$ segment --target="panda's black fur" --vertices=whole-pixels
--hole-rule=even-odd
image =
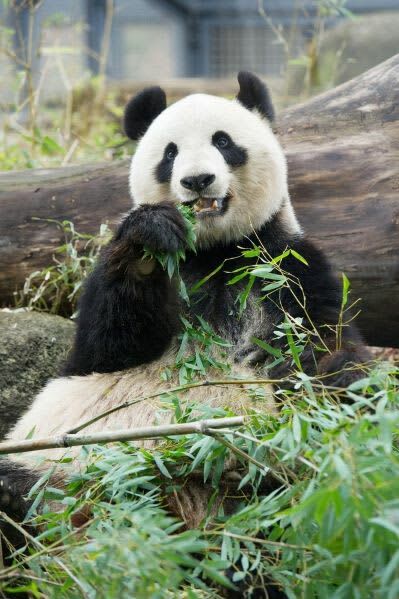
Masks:
[[[96,268],[87,281],[80,303],[77,334],[73,350],[63,371],[64,375],[84,375],[93,372],[111,372],[135,366],[159,358],[179,331],[180,321],[178,316],[183,309],[176,286],[158,264],[150,276],[144,276],[138,271],[143,246],[156,251],[174,252],[185,247],[186,232],[183,219],[175,207],[167,202],[153,206],[144,205],[130,213],[120,225],[113,239],[104,250]],[[300,281],[307,300],[307,313],[316,327],[338,322],[341,305],[342,294],[339,284],[322,252],[306,239],[286,234],[277,215],[244,242],[248,248],[253,244],[261,244],[270,257],[278,257],[288,246],[306,259],[307,265],[291,255],[284,260],[284,270]],[[221,270],[207,281],[193,298],[191,311],[203,317],[219,334],[229,332],[229,341],[237,345],[236,360],[244,359],[254,347],[240,346],[242,322],[231,315],[237,312],[237,289],[227,285],[232,275],[225,269]],[[236,268],[247,265],[249,261],[239,256],[236,242],[193,252],[188,250],[186,260],[181,266],[181,274],[188,288],[217,268],[222,262],[229,261]],[[359,356],[360,335],[354,326],[344,328],[342,349],[323,362],[323,372],[338,372],[339,382],[344,374],[340,371],[349,362],[364,361],[364,352]],[[280,297],[281,306],[294,317],[305,317],[303,311],[289,289],[283,288]],[[284,314],[279,306],[271,302],[267,306],[267,313],[275,328],[282,321]],[[303,365],[308,374],[315,374],[318,369],[310,352]],[[287,362],[271,371],[272,377],[288,375],[290,367]],[[258,329],[255,336],[276,346],[276,341]],[[264,362],[267,357],[256,347],[257,362]],[[252,291],[256,295],[261,295],[259,280]],[[334,343],[335,338],[330,331],[325,337]],[[331,376],[330,384],[338,381]]]
[[[179,326],[179,302],[177,289],[174,282],[170,282],[168,274],[158,265],[150,276],[143,276],[139,271],[143,246],[155,251],[175,252],[185,244],[186,233],[183,218],[176,208],[166,202],[155,207],[145,205],[131,212],[122,222],[112,240],[103,251],[96,268],[89,278],[79,304],[78,326],[74,347],[62,373],[64,375],[85,375],[94,372],[112,372],[139,365],[158,358],[164,353]]]
[[[249,264],[239,249],[261,244],[270,257],[281,255],[288,247],[300,254],[307,264],[290,255],[285,258],[282,268],[300,281],[306,297],[306,315],[287,287],[279,290],[279,300],[283,308],[294,317],[303,317],[305,326],[308,318],[319,328],[325,344],[331,350],[315,361],[313,353],[306,350],[301,358],[303,368],[309,375],[326,374],[330,384],[346,384],[362,374],[353,370],[344,370],[348,364],[363,362],[368,356],[355,325],[349,324],[343,328],[341,348],[335,350],[335,335],[323,324],[337,324],[341,307],[341,289],[323,253],[303,236],[292,212],[287,195],[279,200],[278,208],[264,223],[253,222],[253,229],[234,239],[221,235],[199,245],[195,253],[185,247],[186,233],[184,219],[170,198],[148,203],[143,200],[125,216],[108,245],[102,251],[96,267],[86,282],[79,304],[79,313],[75,343],[61,374],[66,384],[78,377],[93,377],[93,373],[116,373],[149,364],[162,357],[180,331],[180,314],[187,309],[181,301],[177,285],[155,261],[142,261],[143,247],[153,251],[174,252],[180,249],[186,249],[186,260],[181,263],[181,275],[188,289],[215,270],[192,298],[190,316],[199,315],[233,346],[232,360],[238,364],[266,364],[269,356],[250,340],[254,336],[276,347],[273,331],[284,318],[281,308],[271,301],[262,302],[265,319],[239,319],[236,298],[240,286],[228,285],[232,270]],[[40,475],[23,463],[3,459],[0,463],[0,508],[18,521],[22,520],[28,505],[23,498]],[[125,129],[129,137],[136,139],[144,135],[154,121],[166,108],[165,93],[158,87],[143,91],[127,105],[125,116]],[[241,106],[269,120],[275,116],[267,89],[260,80],[248,73],[241,73],[239,77],[240,89],[237,99]],[[223,129],[215,129],[208,142],[218,151],[229,168],[237,171],[250,168],[251,162],[250,152]],[[180,151],[170,138],[159,151],[159,156],[152,173],[157,184],[168,186]],[[292,366],[288,361],[273,368],[268,374],[273,378],[289,377]],[[231,198],[227,193],[220,211],[221,217],[229,213]],[[251,292],[255,298],[261,295],[261,281],[257,279]],[[1,531],[15,542],[10,526],[2,522]],[[287,214],[291,221],[291,227],[287,223]],[[218,142],[223,136],[228,141]],[[216,270],[223,263],[227,266]]]
[[[274,121],[275,116],[274,109],[268,89],[256,76],[246,71],[240,71],[238,74],[238,79],[240,90],[237,96],[238,101],[249,110],[255,109],[262,115],[271,122]]]
[[[125,109],[124,127],[127,135],[130,139],[137,139],[144,135],[144,134],[152,122],[166,107],[166,96],[164,90],[157,86],[147,88],[135,96],[127,105]]]

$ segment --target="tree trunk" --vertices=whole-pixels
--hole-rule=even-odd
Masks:
[[[399,54],[360,76],[328,92],[283,112],[276,126],[288,158],[290,190],[294,206],[306,232],[329,257],[337,271],[344,271],[352,282],[352,299],[361,296],[360,326],[368,342],[374,345],[399,346],[399,321],[398,308],[399,288]],[[128,190],[128,163],[124,161],[112,164],[68,167],[51,170],[15,172],[0,175],[0,300],[3,304],[12,301],[12,292],[21,286],[29,273],[50,263],[54,248],[62,242],[59,232],[52,223],[32,218],[72,220],[78,231],[95,233],[102,222],[116,220],[130,205]]]

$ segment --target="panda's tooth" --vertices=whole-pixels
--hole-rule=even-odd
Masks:
[[[197,212],[201,211],[203,207],[203,202],[201,198],[199,198],[197,202],[194,205],[194,210]]]
[[[217,210],[218,208],[218,203],[217,199],[214,199],[212,203],[211,207],[213,210]]]

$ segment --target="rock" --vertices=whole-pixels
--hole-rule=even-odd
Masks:
[[[56,375],[60,365],[72,343],[75,326],[72,321],[56,316],[41,313],[22,310],[0,310],[0,440],[30,404],[36,394],[50,378]]]

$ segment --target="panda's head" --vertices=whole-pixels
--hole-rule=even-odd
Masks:
[[[199,245],[208,246],[214,243],[236,241],[256,230],[280,211],[287,227],[293,232],[300,229],[289,201],[285,156],[270,126],[274,115],[268,91],[263,82],[251,73],[241,72],[238,76],[240,90],[235,100],[203,94],[190,95],[166,108],[165,92],[159,87],[147,88],[131,100],[126,107],[124,121],[125,131],[131,139],[140,140],[133,158],[130,173],[130,190],[135,205],[158,203],[166,200],[193,206],[197,220],[197,237]]]

